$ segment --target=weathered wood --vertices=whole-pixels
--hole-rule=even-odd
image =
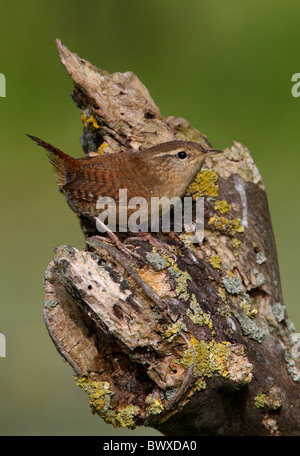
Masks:
[[[276,250],[266,194],[262,178],[247,148],[235,141],[221,156],[206,159],[205,166],[188,190],[188,195],[205,196],[205,236],[202,244],[188,244],[188,234],[170,234],[162,236],[171,246],[176,259],[153,249],[147,242],[135,243],[143,261],[127,257],[112,245],[86,238],[86,250],[81,251],[69,246],[58,247],[45,275],[45,296],[44,318],[51,337],[60,354],[70,363],[77,377],[76,383],[88,393],[93,411],[112,424],[131,428],[140,425],[152,426],[167,435],[292,435],[300,432],[299,396],[300,382],[299,358],[293,356],[293,326],[286,314],[282,296]],[[82,142],[85,152],[95,151],[107,141],[110,154],[125,146],[134,149],[149,146],[173,139],[189,139],[210,146],[206,137],[181,118],[163,118],[145,87],[132,72],[108,74],[72,53],[57,39],[60,59],[74,82],[73,98],[82,112],[84,127]],[[86,236],[91,232],[82,219],[82,226]]]

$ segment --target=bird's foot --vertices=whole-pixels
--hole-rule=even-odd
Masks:
[[[102,221],[97,218],[96,220],[99,225],[104,229],[108,236],[108,237],[97,235],[92,236],[92,239],[98,240],[106,242],[110,242],[115,245],[118,249],[128,256],[132,256],[140,260],[144,259],[140,255],[134,251],[130,250],[135,248],[132,244],[127,246],[119,239],[117,235],[106,226]]]

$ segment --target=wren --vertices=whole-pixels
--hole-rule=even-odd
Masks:
[[[49,159],[53,166],[58,180],[58,184],[70,207],[80,219],[85,218],[94,221],[98,216],[97,201],[102,197],[111,197],[118,203],[119,189],[127,189],[128,199],[135,197],[143,197],[150,203],[151,197],[166,197],[170,199],[177,196],[181,198],[201,167],[205,157],[222,152],[221,150],[205,149],[197,142],[175,140],[167,142],[139,151],[128,150],[116,153],[83,157],[75,159],[55,147],[36,137],[29,135],[28,136],[47,151]],[[126,254],[133,254],[119,239],[119,238],[108,229],[105,230],[112,241]],[[153,241],[154,237],[147,233],[143,238]]]

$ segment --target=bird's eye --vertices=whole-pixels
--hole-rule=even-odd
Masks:
[[[185,151],[179,151],[177,155],[180,159],[182,159],[186,158],[187,155]]]

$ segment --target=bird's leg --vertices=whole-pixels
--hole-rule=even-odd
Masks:
[[[167,244],[160,241],[153,237],[153,235],[149,232],[137,232],[136,231],[135,236],[131,236],[127,238],[124,242],[124,244],[127,244],[135,240],[142,241],[148,241],[151,245],[165,253],[172,256],[176,259],[176,256],[172,253],[171,252],[171,247]]]
[[[125,244],[121,242],[117,235],[106,226],[99,218],[95,218],[96,222],[103,228],[108,235],[109,239],[107,237],[98,235],[93,235],[93,239],[99,240],[107,242],[109,240],[120,250],[125,254],[128,256],[133,256],[137,258],[138,259],[142,259],[142,257],[137,253],[130,250]],[[135,246],[130,246],[133,247]]]

